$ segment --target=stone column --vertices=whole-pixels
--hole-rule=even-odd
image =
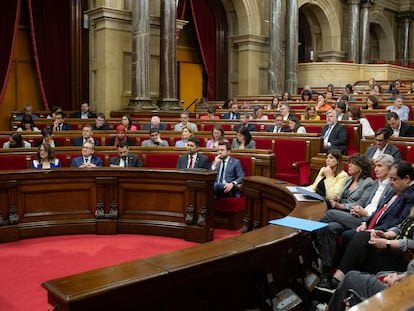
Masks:
[[[272,95],[278,93],[282,93],[282,87],[283,89],[282,80],[283,76],[281,76],[282,70],[282,55],[281,24],[282,9],[281,0],[271,0],[270,3],[269,30],[269,41],[268,82],[268,93]]]
[[[132,45],[131,84],[131,98],[129,104],[131,106],[136,110],[149,109],[157,109],[156,105],[152,103],[150,96],[150,72],[149,68],[150,56],[150,23],[149,0],[134,0],[132,3]]]
[[[285,65],[285,82],[286,80],[285,90],[293,94],[297,93],[297,74],[298,52],[298,5],[297,0],[288,0],[286,4],[286,42]]]
[[[161,110],[180,110],[182,109],[177,98],[177,72],[176,49],[176,0],[161,0],[160,17],[161,17],[160,34],[160,73],[159,98],[158,104]]]
[[[360,4],[361,0],[348,0],[349,11],[348,28],[348,59],[353,61],[355,63],[359,63],[359,51],[360,53],[359,42],[360,39],[359,35],[360,29],[359,24],[360,16]]]
[[[409,64],[409,60],[410,56],[409,54],[410,38],[410,33],[411,23],[414,18],[414,12],[403,12],[398,15],[398,19],[399,19],[401,23],[402,35],[402,56],[401,65],[406,66]]]
[[[369,37],[370,33],[369,16],[369,10],[371,6],[371,0],[362,0],[361,8],[360,25],[360,29],[361,55],[360,63],[365,64],[369,63]]]

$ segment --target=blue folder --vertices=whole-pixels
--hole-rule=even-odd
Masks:
[[[270,224],[280,225],[282,226],[289,227],[306,231],[310,231],[310,232],[318,230],[327,226],[328,226],[328,224],[323,222],[321,222],[305,219],[295,217],[287,216],[282,218],[269,221]]]

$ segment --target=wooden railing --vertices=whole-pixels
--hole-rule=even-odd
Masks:
[[[296,263],[302,260],[309,263],[311,242],[310,235],[295,229],[273,225],[267,225],[268,220],[289,214],[308,219],[320,219],[326,210],[325,204],[320,202],[297,202],[284,186],[276,183],[274,179],[255,177],[246,177],[246,184],[249,189],[246,193],[248,201],[258,201],[253,207],[259,209],[254,214],[260,214],[262,228],[234,237],[147,258],[78,274],[45,282],[41,285],[48,291],[48,300],[55,310],[165,310],[169,309],[192,310],[200,309],[211,310],[237,310],[252,309],[258,306],[259,287],[267,283],[267,278],[272,275],[276,292],[291,284],[296,275],[294,271],[298,267]]]
[[[54,235],[88,233],[102,234],[135,233],[168,236],[198,242],[205,242],[213,239],[213,218],[214,214],[213,197],[213,184],[217,174],[211,171],[159,169],[126,168],[118,169],[114,168],[82,169],[62,168],[53,170],[23,170],[14,172],[0,172],[0,242],[7,242],[25,238]]]

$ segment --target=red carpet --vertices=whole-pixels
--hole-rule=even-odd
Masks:
[[[47,291],[40,286],[42,282],[60,277],[123,262],[147,257],[195,245],[195,243],[177,239],[153,236],[135,235],[111,235],[107,236],[97,235],[75,235],[71,236],[50,237],[30,239],[15,242],[0,244],[0,310],[15,311],[44,311],[52,308],[47,302]],[[235,231],[215,229],[215,240],[238,235],[239,231]]]

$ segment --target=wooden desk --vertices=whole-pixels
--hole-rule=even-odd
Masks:
[[[216,176],[216,172],[192,170],[125,168],[68,169],[62,168],[58,170],[23,170],[12,173],[0,172],[0,210],[1,214],[0,243],[26,238],[41,236],[87,233],[104,234],[132,233],[168,236],[196,242],[205,242],[213,239],[213,186]],[[190,223],[187,218],[189,208],[194,208],[194,223]],[[205,214],[205,223],[195,224],[200,214]]]
[[[298,202],[285,190],[283,185],[275,184],[275,179],[260,177],[247,177],[246,182],[249,189],[246,193],[248,202],[257,199],[263,204],[257,207],[262,209],[261,215],[264,227],[232,238],[210,242],[193,247],[151,257],[91,271],[45,282],[41,285],[48,291],[48,300],[58,311],[65,310],[177,310],[240,310],[252,308],[257,305],[256,296],[257,285],[266,279],[267,273],[272,273],[278,292],[289,285],[289,280],[294,278],[294,267],[300,255],[306,260],[310,243],[309,235],[294,229],[273,225],[267,225],[266,215],[270,217],[289,214],[309,219],[320,219],[326,210],[325,204],[320,202]],[[290,196],[290,200],[283,205],[278,204],[279,200]]]

